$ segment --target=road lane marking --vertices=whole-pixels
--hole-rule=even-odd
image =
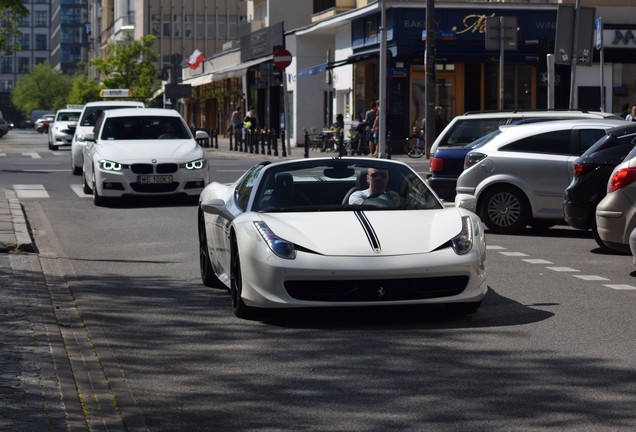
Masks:
[[[27,153],[22,153],[23,156],[29,156],[34,159],[41,159],[41,155],[40,157],[39,153],[33,152],[25,152]]]
[[[636,290],[636,287],[629,285],[623,284],[625,285],[603,285],[606,287],[617,290]]]
[[[504,250],[507,249],[501,246],[492,245],[488,245],[485,247],[489,250]]]
[[[43,185],[33,185],[17,184],[12,186],[18,198],[49,198],[49,195],[46,191]]]
[[[575,277],[583,280],[590,281],[606,281],[610,279],[604,277],[593,275],[572,275]]]
[[[541,259],[522,259],[522,261],[532,264],[553,264],[553,262],[547,260]]]
[[[548,269],[558,272],[579,272],[580,270],[575,269],[568,267],[545,267]]]
[[[527,254],[520,252],[498,252],[501,254],[505,256],[515,257],[519,257],[528,256]]]

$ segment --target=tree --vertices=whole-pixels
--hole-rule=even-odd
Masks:
[[[71,85],[69,78],[60,71],[54,70],[48,63],[40,63],[35,66],[32,73],[18,81],[12,94],[12,104],[27,117],[28,117],[33,110],[40,109],[46,109],[54,111],[65,106],[67,97],[69,93]]]
[[[134,99],[141,100],[148,104],[152,101],[154,92],[160,88],[160,82],[157,77],[157,69],[156,64],[159,60],[159,55],[153,50],[154,36],[150,35],[145,36],[136,41],[131,34],[126,34],[124,41],[107,44],[105,57],[94,58],[91,62],[102,75],[102,81],[105,88],[124,89],[130,89]]]
[[[100,92],[104,87],[104,85],[98,83],[94,80],[88,77],[88,66],[86,63],[79,65],[78,71],[74,76],[71,82],[71,87],[68,99],[68,104],[85,104],[91,101],[99,100],[100,96]]]
[[[18,37],[20,34],[18,27],[20,21],[29,14],[28,10],[23,4],[22,0],[0,0],[0,22],[3,24],[0,27],[0,53],[5,53],[2,55],[10,55],[17,51],[21,50],[21,48]]]

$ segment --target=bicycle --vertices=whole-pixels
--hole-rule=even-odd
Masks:
[[[417,128],[413,128],[413,134],[406,139],[405,151],[408,156],[412,158],[421,158],[425,154],[426,150],[426,146],[422,130],[417,134]]]

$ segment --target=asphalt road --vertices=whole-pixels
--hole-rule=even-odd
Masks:
[[[600,254],[590,234],[559,226],[542,233],[530,231],[518,236],[488,235],[489,292],[479,312],[470,318],[453,317],[436,308],[400,309],[325,310],[275,315],[264,321],[239,320],[232,315],[229,296],[223,291],[206,288],[199,281],[196,229],[196,206],[178,201],[153,201],[98,208],[78,188],[82,179],[70,173],[68,149],[50,153],[41,135],[12,133],[0,141],[0,187],[18,192],[43,247],[43,259],[50,257],[68,293],[69,323],[80,316],[113,394],[129,430],[176,431],[218,430],[265,431],[281,430],[358,431],[416,430],[445,431],[633,431],[636,427],[636,378],[635,339],[636,273],[630,256]],[[229,182],[254,162],[253,156],[217,157],[209,151],[214,178]]]

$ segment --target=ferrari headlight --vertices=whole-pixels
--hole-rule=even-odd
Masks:
[[[114,171],[118,172],[127,167],[127,166],[117,162],[106,160],[101,160],[100,159],[99,164],[100,169],[107,171]]]
[[[198,159],[193,161],[192,161],[182,164],[180,164],[180,167],[189,170],[198,170],[202,169],[206,167],[207,163],[206,159]]]
[[[469,216],[462,216],[462,228],[460,233],[455,237],[451,240],[452,247],[456,254],[461,255],[467,254],[472,248],[474,237],[473,226]]]
[[[295,259],[296,255],[296,251],[293,244],[279,237],[272,232],[265,222],[261,221],[255,221],[254,224],[256,228],[274,254],[279,257],[285,259]]]

